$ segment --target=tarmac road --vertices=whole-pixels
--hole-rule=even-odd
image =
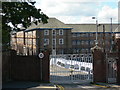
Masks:
[[[111,84],[103,84],[105,83],[99,84],[58,84],[46,83],[32,82],[10,82],[8,83],[7,83],[3,85],[3,89],[1,90],[120,90],[120,86],[119,85]]]

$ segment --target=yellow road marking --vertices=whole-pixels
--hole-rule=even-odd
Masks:
[[[56,85],[60,90],[65,90],[63,89],[65,88],[60,85]]]
[[[109,88],[109,86],[97,85],[95,83],[95,86],[106,88]]]

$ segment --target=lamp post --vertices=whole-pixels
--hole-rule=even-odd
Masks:
[[[96,19],[96,37],[95,44],[97,47],[98,43],[98,21],[96,17],[92,17],[92,19]]]

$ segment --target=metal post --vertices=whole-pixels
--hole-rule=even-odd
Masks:
[[[111,41],[110,52],[112,52],[113,44],[114,44],[113,41],[113,36],[112,25],[112,18],[110,18],[111,22]]]
[[[96,19],[96,39],[95,44],[97,47],[98,43],[98,21],[96,17],[92,17],[92,19]]]
[[[96,42],[95,43],[97,47],[98,44],[98,20],[96,18]]]
[[[105,25],[103,25],[103,48],[105,54]]]

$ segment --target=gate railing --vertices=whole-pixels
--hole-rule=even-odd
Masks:
[[[117,58],[119,58],[115,55],[109,56],[111,55],[106,55],[106,62],[107,76],[107,82],[110,83],[116,83],[117,81]]]
[[[64,82],[68,83],[73,82],[71,83],[76,82],[91,82],[93,78],[93,66],[92,61],[93,63],[93,58],[92,54],[63,54],[65,55],[61,54],[63,55],[50,55],[50,81],[53,82],[66,83]]]

